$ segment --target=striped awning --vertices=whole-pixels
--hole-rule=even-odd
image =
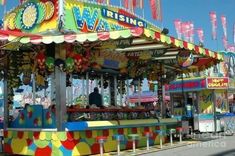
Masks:
[[[95,41],[105,41],[109,40],[134,38],[143,37],[166,44],[171,45],[180,49],[184,48],[184,49],[193,51],[193,53],[198,54],[209,57],[219,60],[223,60],[223,54],[215,52],[188,42],[180,40],[170,36],[144,28],[130,28],[132,29],[127,29],[123,30],[106,32],[81,33],[75,34],[51,35],[30,34],[12,31],[8,31],[0,30],[0,40],[6,40],[10,42],[19,42],[23,44],[31,43],[34,44],[42,44],[40,43],[48,44],[53,43],[53,42],[58,44],[59,43],[67,42],[69,43],[78,42],[82,43],[86,41],[94,42]]]

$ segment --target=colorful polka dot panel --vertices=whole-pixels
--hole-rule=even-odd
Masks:
[[[137,147],[146,147],[146,139],[144,135],[146,131],[154,133],[153,135],[150,139],[150,145],[154,144],[159,143],[159,137],[154,132],[157,129],[163,129],[167,128],[163,126],[159,127],[154,126],[152,127],[146,127],[122,128],[114,129],[92,130],[80,131],[60,132],[42,131],[38,132],[26,131],[14,131],[12,130],[4,131],[4,151],[9,154],[29,155],[42,156],[76,156],[83,155],[98,154],[100,149],[100,145],[96,138],[96,137],[101,136],[105,136],[106,140],[103,145],[105,152],[117,151],[117,141],[113,139],[113,135],[120,134],[124,135],[124,138],[121,142],[121,150],[129,149],[132,148],[132,143],[128,135],[131,134],[138,134],[139,138],[137,141]]]

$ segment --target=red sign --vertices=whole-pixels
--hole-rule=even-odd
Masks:
[[[228,87],[229,82],[228,84],[229,81],[228,78],[207,78],[207,88],[210,89],[227,89]]]

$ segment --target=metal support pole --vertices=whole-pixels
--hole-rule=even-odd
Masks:
[[[113,87],[114,91],[114,105],[117,106],[117,76],[114,76],[114,89]]]
[[[60,131],[64,131],[65,129],[63,125],[66,119],[65,120],[66,114],[66,88],[66,73],[61,70],[60,67],[56,66],[55,71],[55,85],[56,91],[55,89],[56,95],[56,122],[57,130]],[[63,44],[57,44],[55,47],[55,58],[65,59],[66,52]]]
[[[8,127],[9,117],[9,111],[8,96],[8,88],[7,79],[5,78],[3,82],[3,86],[4,86],[3,90],[4,96],[4,129],[5,131]],[[4,74],[6,75],[5,71]]]
[[[120,94],[119,92],[120,96],[120,106],[122,106],[122,97],[123,99],[122,90],[122,84],[123,86],[121,79],[120,81]]]
[[[104,86],[104,81],[103,74],[101,74],[101,91],[102,103],[104,106],[104,87],[103,84]]]
[[[126,80],[127,86],[127,105],[129,105],[129,79]]]
[[[70,105],[73,105],[73,77],[72,76],[74,75],[70,74],[70,80],[71,84],[70,89]]]
[[[35,73],[33,73],[32,76],[32,92],[33,96],[32,94],[33,98],[33,104],[36,104],[36,86],[35,77]]]
[[[85,87],[84,76],[82,76],[82,102],[83,106],[85,102],[84,100],[85,92]]]
[[[213,111],[214,125],[214,132],[216,133],[217,132],[217,128],[216,117],[216,95],[215,90],[211,91],[213,92]]]
[[[140,107],[141,103],[141,97],[140,84],[140,79],[138,79],[138,104]]]
[[[86,76],[86,94],[87,100],[87,104],[89,104],[89,73],[87,71]]]

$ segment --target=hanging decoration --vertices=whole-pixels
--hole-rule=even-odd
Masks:
[[[233,24],[233,43],[235,46],[235,24]]]
[[[210,14],[210,18],[212,26],[212,39],[215,40],[216,40],[217,36],[217,20],[216,13],[213,11],[212,11],[208,14]]]
[[[192,66],[192,64],[194,60],[193,54],[191,52],[187,51],[180,51],[177,56],[177,59],[178,65],[184,68],[189,67],[191,64]]]
[[[65,62],[65,68],[67,73],[72,73],[74,71],[74,67],[75,63],[74,64],[74,59],[70,57],[68,57]]]
[[[199,40],[200,43],[204,43],[204,33],[202,28],[198,28],[197,31],[198,36]]]
[[[221,21],[223,29],[224,38],[227,40],[227,23],[226,18],[223,14],[221,17]]]
[[[124,8],[129,9],[129,0],[123,0]]]
[[[181,20],[177,19],[174,20],[174,25],[176,30],[177,36],[178,39],[182,39],[182,31],[181,24]]]
[[[227,51],[228,46],[228,42],[226,38],[225,37],[224,35],[222,38],[223,45],[226,51]]]
[[[46,59],[46,63],[45,63],[47,71],[49,72],[53,72],[54,70],[55,59],[52,57],[47,57]]]

